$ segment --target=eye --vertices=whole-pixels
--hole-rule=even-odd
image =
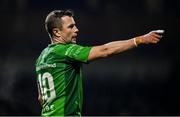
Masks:
[[[72,28],[74,27],[74,24],[72,24],[67,27]]]

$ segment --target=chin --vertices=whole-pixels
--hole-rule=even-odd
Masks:
[[[76,41],[72,41],[72,43],[76,43]]]

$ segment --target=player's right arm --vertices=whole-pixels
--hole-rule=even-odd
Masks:
[[[158,42],[162,36],[157,33],[157,31],[152,31],[147,34],[141,36],[126,40],[120,41],[114,41],[103,45],[91,47],[93,48],[91,49],[88,57],[88,61],[90,61],[95,60],[99,58],[103,58],[116,54],[123,52],[132,48],[136,47],[141,44],[150,44],[150,43],[154,44]]]
[[[38,83],[37,87],[38,85],[38,100],[41,105],[42,105],[43,101],[42,100],[42,96],[39,83]]]

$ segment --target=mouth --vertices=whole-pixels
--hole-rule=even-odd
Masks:
[[[76,34],[72,36],[72,41],[76,41],[77,35],[78,34]]]
[[[76,41],[77,35],[73,35],[75,36],[72,36],[72,42],[76,43]]]

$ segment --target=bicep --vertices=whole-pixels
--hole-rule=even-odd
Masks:
[[[71,44],[67,49],[65,53],[65,57],[66,56],[72,60],[73,61],[85,62],[85,64],[88,60],[88,58],[91,48],[93,47],[84,47],[79,45],[73,44]]]

